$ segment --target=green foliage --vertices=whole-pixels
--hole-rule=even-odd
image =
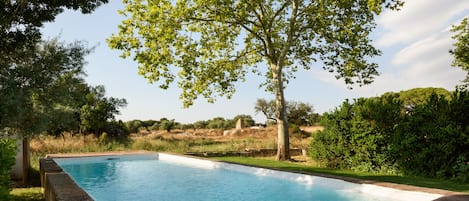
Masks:
[[[122,51],[122,57],[132,57],[140,64],[139,73],[150,81],[159,83],[162,88],[168,88],[178,75],[178,85],[183,91],[180,97],[188,107],[200,95],[213,102],[215,94],[231,96],[235,90],[233,83],[243,79],[250,69],[259,74],[263,71],[254,68],[256,63],[267,62],[271,68],[265,75],[267,88],[273,92],[274,80],[278,75],[282,81],[288,79],[300,66],[308,69],[318,58],[322,59],[326,70],[336,73],[337,78],[344,78],[347,83],[368,84],[377,73],[376,64],[368,63],[366,58],[375,56],[381,53],[372,46],[368,36],[375,26],[374,18],[385,4],[397,6],[401,2],[397,0],[385,1],[380,0],[358,1],[291,1],[287,2],[275,1],[182,1],[175,3],[168,0],[152,1],[136,0],[138,1],[124,1],[126,8],[118,12],[126,17],[121,24],[117,35],[113,34],[108,40],[109,47]],[[286,74],[284,80],[282,74],[283,67]],[[172,70],[173,66],[179,70]]]
[[[452,38],[456,40],[457,41],[453,45],[455,48],[449,51],[454,56],[454,60],[453,61],[452,66],[456,67],[460,67],[463,70],[467,72],[465,81],[465,87],[468,87],[469,83],[469,27],[469,17],[467,17],[462,20],[460,24],[452,27],[451,31],[455,33],[455,34]]]
[[[208,124],[207,124],[206,128],[211,129],[225,129],[225,122],[226,120],[222,117],[216,117],[212,119],[207,121]]]
[[[17,129],[23,134],[27,134],[36,133],[47,130],[57,130],[65,127],[70,128],[77,124],[76,109],[83,96],[82,90],[86,89],[83,80],[79,77],[84,75],[83,66],[85,62],[83,57],[90,52],[82,44],[76,43],[67,45],[57,41],[57,38],[52,40],[41,42],[32,47],[22,49],[18,48],[13,55],[9,56],[8,60],[4,60],[0,57],[0,87],[0,128],[8,127]]]
[[[420,105],[426,103],[433,94],[435,94],[439,96],[443,96],[446,100],[450,100],[451,98],[451,93],[445,89],[443,88],[435,88],[429,87],[427,88],[416,88],[398,92],[399,93],[389,92],[382,95],[385,96],[389,96],[393,97],[398,100],[401,101],[404,106],[406,111],[408,111],[412,110],[415,106]]]
[[[43,189],[40,187],[33,187],[29,188],[17,188],[12,190],[10,194],[11,194],[11,201],[45,201],[43,193]]]
[[[10,57],[15,60],[7,61],[1,67],[0,86],[0,128],[14,128],[17,134],[26,135],[37,134],[43,132],[58,136],[66,131],[74,132],[79,131],[80,127],[86,132],[101,133],[108,125],[108,120],[112,120],[118,112],[118,108],[126,104],[125,99],[108,98],[104,97],[104,86],[91,87],[82,78],[85,74],[83,68],[85,62],[84,57],[91,51],[79,43],[65,44],[55,39],[42,42],[31,48],[17,49],[15,54]],[[4,69],[8,69],[6,73],[2,73]]]
[[[290,124],[291,132],[295,134],[301,134],[302,131],[301,130],[299,126],[295,124]]]
[[[174,119],[171,120],[163,119],[161,120],[160,121],[160,129],[163,130],[167,130],[165,131],[170,132],[176,125],[176,123]]]
[[[275,116],[275,101],[271,100],[272,101],[268,101],[264,99],[257,99],[254,109],[256,113],[256,114],[260,112],[266,117],[267,121],[276,121]]]
[[[105,97],[105,91],[104,86],[96,86],[98,87],[91,88],[90,92],[86,96],[86,104],[80,107],[80,112],[81,130],[88,133],[93,133],[98,134],[104,131],[108,125],[110,121],[114,120],[115,115],[119,113],[119,107],[123,107],[127,105],[126,99],[120,99],[111,97],[109,98]]]
[[[310,147],[311,156],[328,167],[346,169],[353,169],[361,171],[376,172],[392,172],[393,160],[388,157],[389,148],[386,143],[394,131],[394,127],[399,121],[400,111],[401,107],[399,102],[387,97],[380,97],[382,98],[356,99],[353,104],[346,100],[340,107],[329,113],[325,113],[320,124],[325,127],[325,131],[320,131],[316,133]]]
[[[246,127],[250,127],[255,125],[255,120],[249,115],[238,115],[234,117],[233,120],[238,121],[236,120],[241,119],[242,121],[243,126]]]
[[[289,123],[294,124],[299,126],[310,125],[309,118],[313,113],[313,106],[308,103],[299,102],[293,101],[288,101],[287,103],[286,101],[286,106],[287,116]]]
[[[0,47],[0,55],[12,53],[17,49],[27,48],[35,45],[41,38],[41,34],[40,29],[44,23],[50,22],[54,21],[55,17],[59,14],[63,12],[65,8],[69,9],[78,10],[85,14],[93,12],[98,7],[103,4],[108,2],[108,0],[84,0],[62,1],[54,1],[44,0],[28,1],[2,0],[0,3],[0,20]]]
[[[130,140],[129,137],[130,132],[129,131],[125,125],[124,122],[120,121],[116,121],[112,120],[114,121],[108,121],[104,130],[107,135],[107,137],[105,138],[111,139],[114,141],[126,142]]]
[[[313,106],[308,103],[297,101],[285,101],[286,109],[286,113],[289,123],[299,126],[313,125],[317,119],[316,119],[319,115],[313,112]],[[264,114],[268,121],[271,120],[276,121],[275,117],[275,113],[276,109],[275,100],[268,101],[264,99],[257,99],[254,109],[256,113],[260,112]]]
[[[208,126],[208,122],[206,121],[197,121],[193,123],[195,129],[202,129],[207,127]]]
[[[126,126],[130,133],[138,133],[140,128],[142,127],[143,123],[141,120],[131,120],[133,121],[129,121],[125,122],[125,126]]]
[[[465,91],[456,91],[452,96],[452,100],[448,101],[442,96],[434,95],[425,103],[414,108],[403,120],[398,126],[392,140],[392,153],[402,171],[409,174],[443,178],[450,178],[467,182],[468,181],[467,171],[469,167],[469,128],[469,92]]]
[[[299,68],[310,69],[319,57],[322,61],[324,69],[334,74],[337,79],[343,78],[346,84],[365,85],[371,83],[374,77],[378,75],[376,63],[370,62],[371,58],[382,54],[372,44],[369,35],[375,27],[375,18],[381,11],[382,7],[396,9],[402,5],[401,0],[384,0],[310,1],[230,1],[208,0],[186,0],[182,1],[162,0],[147,1],[143,0],[126,1],[124,9],[118,12],[126,18],[119,26],[119,33],[111,36],[107,41],[111,48],[121,50],[123,58],[131,57],[139,63],[139,73],[152,83],[156,83],[165,90],[175,79],[182,90],[180,97],[185,107],[191,106],[196,98],[202,96],[212,103],[219,96],[231,97],[235,92],[236,82],[245,80],[246,75],[251,72],[265,77],[264,88],[276,96],[275,117],[279,126],[278,159],[285,160],[289,159],[288,125],[284,93],[285,86]],[[263,65],[256,65],[263,62],[268,65],[267,71]]]
[[[15,160],[17,148],[16,145],[16,141],[11,139],[5,138],[0,138],[0,197],[3,198],[8,198],[11,189],[10,185],[10,181],[11,167],[15,164]]]
[[[358,171],[373,172],[403,173],[405,174],[452,179],[464,182],[468,181],[467,171],[469,167],[469,91],[456,91],[449,98],[445,95],[438,95],[434,93],[410,108],[399,99],[406,96],[406,92],[401,92],[393,95],[388,93],[380,97],[356,99],[353,103],[346,101],[340,107],[329,113],[324,114],[321,123],[326,129],[317,133],[310,145],[310,155],[328,167],[350,169]],[[415,92],[420,90],[410,90]]]

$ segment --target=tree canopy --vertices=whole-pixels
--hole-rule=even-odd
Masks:
[[[450,50],[450,52],[454,57],[454,59],[452,65],[456,67],[460,67],[463,70],[467,72],[467,73],[466,77],[464,81],[467,87],[468,84],[469,86],[469,21],[469,17],[467,17],[462,20],[460,24],[452,27],[451,32],[452,30],[455,34],[452,38],[456,40],[456,43],[452,44],[454,45],[454,49]]]
[[[426,103],[433,94],[435,94],[444,98],[449,101],[451,98],[451,92],[450,92],[443,88],[438,88],[429,87],[425,88],[415,88],[398,92],[388,92],[382,95],[385,96],[389,96],[394,98],[398,100],[402,103],[404,107],[407,111],[411,110],[417,106]]]
[[[72,119],[70,107],[72,97],[75,90],[80,90],[80,85],[84,83],[80,76],[83,75],[84,56],[91,51],[78,43],[67,45],[61,43],[56,40],[46,41],[41,41],[40,27],[46,22],[52,22],[65,8],[79,10],[83,13],[90,13],[102,4],[107,3],[107,0],[48,1],[44,0],[26,1],[5,0],[0,2],[0,48],[0,86],[0,129],[13,128],[24,133],[32,133],[45,129],[61,118],[68,120]]]
[[[139,64],[139,73],[153,83],[158,83],[160,87],[166,89],[175,79],[182,90],[180,97],[186,107],[192,105],[194,100],[202,96],[212,103],[217,95],[231,97],[235,91],[236,82],[244,80],[247,73],[252,72],[266,77],[264,87],[275,95],[276,103],[275,118],[278,124],[278,159],[286,160],[290,158],[288,128],[284,95],[285,84],[299,68],[310,69],[318,59],[322,61],[324,69],[335,74],[337,79],[342,78],[348,84],[369,84],[378,73],[376,69],[377,65],[369,60],[374,57],[380,55],[380,51],[373,47],[369,38],[370,33],[376,25],[374,21],[375,16],[381,12],[383,7],[397,8],[403,4],[398,0],[379,0],[311,1],[291,0],[287,1],[271,0],[252,1],[248,0],[231,1],[213,0],[182,0],[178,1],[164,0],[124,0],[125,8],[118,12],[126,18],[119,27],[119,33],[110,37],[108,41],[110,47],[121,50],[124,58],[132,56]]]
[[[2,0],[0,3],[0,47],[0,53],[4,54],[14,50],[21,46],[34,46],[41,38],[41,34],[39,28],[46,22],[52,22],[58,14],[62,13],[66,7],[68,9],[79,10],[85,14],[93,12],[98,7],[103,4],[108,2],[108,0],[77,0],[61,1],[39,0],[29,1],[19,0]]]
[[[84,75],[83,66],[85,62],[83,57],[90,52],[82,44],[78,43],[67,45],[59,42],[55,39],[52,40],[39,43],[32,47],[28,48],[17,48],[14,54],[10,55],[10,59],[1,59],[0,90],[0,128],[8,127],[18,129],[26,133],[32,133],[45,129],[49,126],[51,121],[47,118],[57,114],[60,111],[66,111],[72,103],[77,103],[73,100],[73,90],[80,90],[80,77]]]
[[[297,101],[286,101],[286,111],[289,123],[294,124],[298,126],[309,125],[316,123],[317,122],[310,122],[318,115],[314,113],[313,106],[308,103]],[[267,121],[275,121],[274,115],[275,111],[275,100],[268,101],[264,99],[257,99],[254,109],[256,113],[261,112],[266,117]]]

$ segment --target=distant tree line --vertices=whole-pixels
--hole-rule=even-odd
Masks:
[[[151,130],[164,130],[169,131],[173,129],[180,129],[184,130],[189,129],[221,129],[226,130],[235,128],[238,119],[241,119],[243,127],[248,127],[255,126],[256,124],[255,120],[249,115],[240,114],[230,119],[226,119],[222,117],[217,117],[207,120],[202,120],[187,124],[183,124],[175,121],[174,119],[170,120],[166,118],[162,118],[159,120],[133,120],[125,122],[125,125],[129,132],[133,133],[137,133],[142,130],[150,131]],[[287,114],[289,119],[290,127],[299,129],[298,126],[308,126],[318,124],[321,115],[313,112],[313,106],[308,103],[293,101],[287,101]],[[266,124],[260,123],[262,125],[266,125],[275,124],[273,116],[274,115],[275,105],[274,100],[268,101],[262,99],[258,99],[255,105],[256,114],[260,112],[264,114],[267,120]]]
[[[133,120],[125,122],[127,129],[132,133],[137,133],[142,130],[148,131],[157,130],[165,130],[169,132],[173,129],[179,129],[183,130],[192,129],[231,129],[236,127],[236,123],[240,118],[244,127],[250,127],[255,125],[255,122],[250,115],[238,115],[231,119],[226,119],[222,117],[216,117],[212,119],[208,120],[202,120],[187,124],[183,124],[175,121],[174,119],[170,120],[166,118],[161,118],[159,121],[155,120],[148,120],[144,121],[140,120]]]
[[[321,123],[326,129],[315,134],[310,146],[311,157],[327,167],[373,172],[402,173],[412,175],[452,179],[465,182],[469,181],[469,117],[469,91],[456,91],[451,93],[443,89],[425,88],[427,89],[416,89],[395,93],[387,93],[379,97],[355,99],[352,103],[348,100],[344,101],[341,106],[330,112],[324,114]]]

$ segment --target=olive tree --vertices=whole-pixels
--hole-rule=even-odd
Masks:
[[[300,67],[309,70],[318,59],[322,60],[324,70],[335,73],[338,79],[343,78],[347,84],[369,84],[377,74],[377,64],[369,62],[369,58],[379,55],[380,51],[372,46],[369,36],[375,25],[375,17],[386,7],[395,9],[403,4],[398,0],[348,0],[338,1],[316,0],[176,0],[124,0],[125,8],[118,12],[126,18],[119,27],[119,33],[111,36],[108,41],[110,47],[121,51],[124,58],[132,56],[139,64],[139,73],[151,82],[166,90],[175,79],[182,90],[180,97],[186,107],[192,105],[194,100],[200,96],[205,97],[209,102],[213,102],[217,96],[231,97],[235,91],[236,82],[244,80],[247,74],[251,72],[266,77],[264,87],[274,94],[276,102],[275,118],[278,126],[278,150],[277,159],[286,160],[290,159],[288,125],[284,94],[286,83]]]

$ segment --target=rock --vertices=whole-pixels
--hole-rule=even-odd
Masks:
[[[236,126],[236,130],[239,130],[243,128],[242,121],[242,120],[240,117],[237,121]]]

